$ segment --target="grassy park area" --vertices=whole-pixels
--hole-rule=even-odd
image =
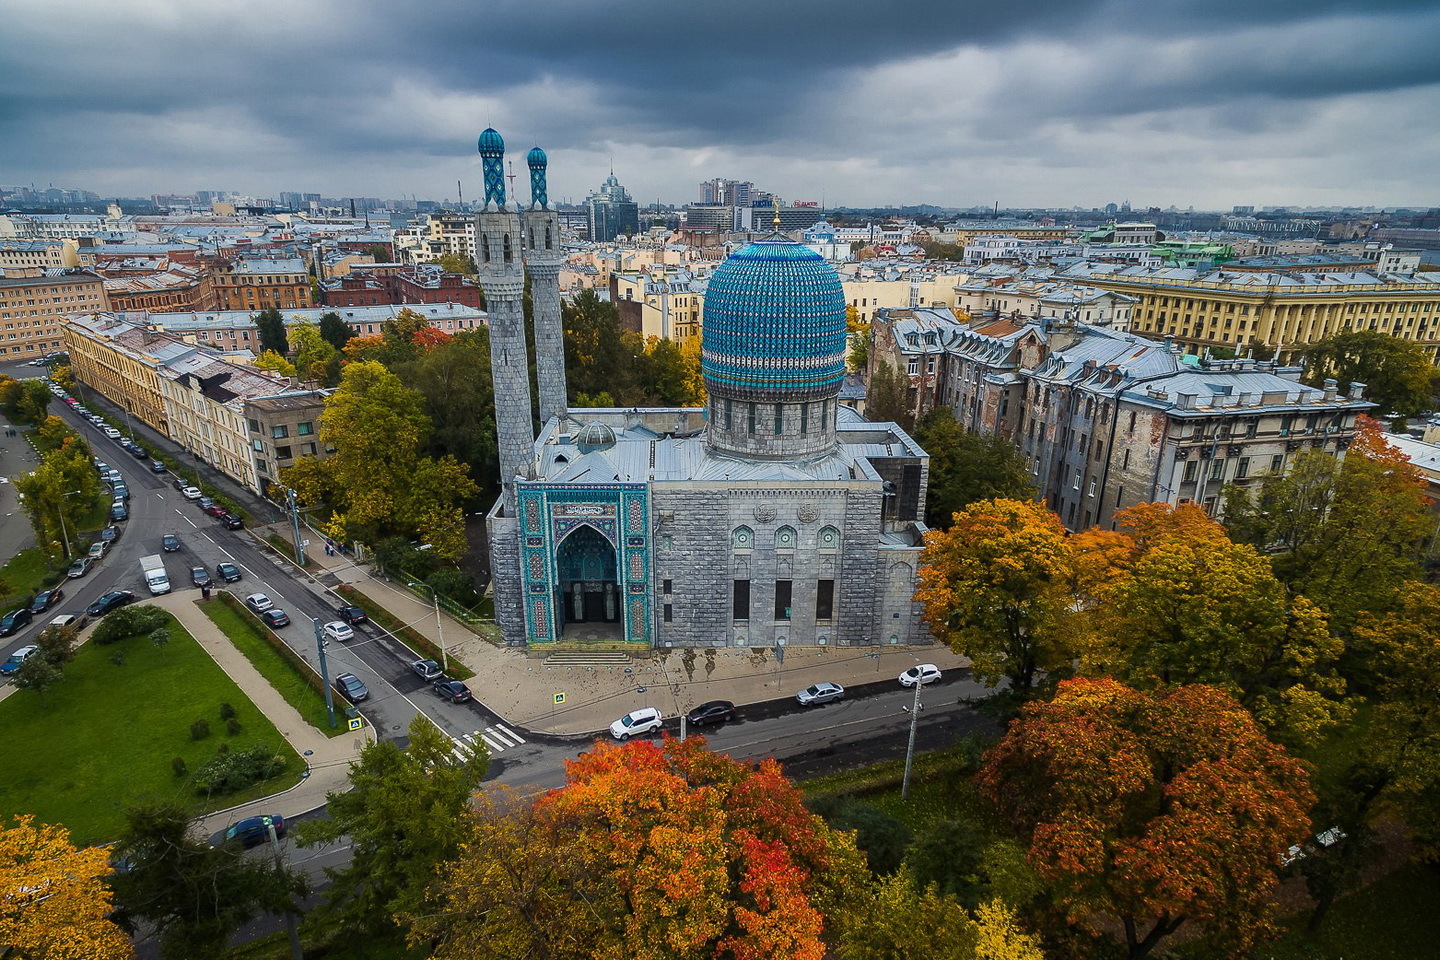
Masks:
[[[305,765],[273,726],[187,632],[172,620],[169,626],[171,641],[160,647],[143,635],[105,646],[85,643],[64,670],[64,678],[42,695],[34,691],[17,690],[0,703],[0,771],[0,808],[10,814],[33,813],[42,821],[67,825],[78,844],[110,841],[120,832],[125,808],[149,799],[174,799],[196,815],[280,791],[298,782]],[[218,755],[259,745],[285,760],[282,774],[238,792],[205,796],[196,794],[193,773]],[[211,732],[199,740],[193,737],[192,724],[204,719]],[[237,722],[234,733],[222,716],[222,704],[230,704]],[[185,773],[177,774],[174,758],[181,759]]]

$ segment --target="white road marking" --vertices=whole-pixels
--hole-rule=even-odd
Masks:
[[[501,724],[497,723],[490,729],[498,734],[502,734],[514,740],[517,745],[527,742],[513,731]]]

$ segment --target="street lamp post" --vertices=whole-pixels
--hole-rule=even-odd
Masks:
[[[431,592],[433,607],[437,623],[437,639],[442,655],[442,669],[448,672],[448,653],[443,638],[443,625],[438,602],[438,594],[434,587],[427,583],[421,582],[414,582],[414,587],[422,587]]]
[[[70,542],[68,536],[68,532],[64,520],[64,499],[72,496],[81,494],[83,492],[78,490],[62,494],[62,498],[57,510],[57,515],[61,528],[63,541],[62,546],[66,560],[71,558]]]
[[[920,696],[922,684],[917,676],[916,681],[913,705],[910,709],[911,720],[904,771],[902,782],[902,800],[908,799],[908,794],[919,715],[922,707]]]
[[[287,909],[284,915],[292,960],[303,960],[303,948],[299,936],[294,912]],[[277,868],[283,867],[284,862],[276,829],[273,820],[269,817],[264,817],[269,840]]]
[[[335,711],[332,692],[328,674],[328,665],[325,650],[326,641],[323,636],[321,621],[317,618],[312,618],[321,678],[327,709],[327,713],[329,726],[333,729],[336,725]]]

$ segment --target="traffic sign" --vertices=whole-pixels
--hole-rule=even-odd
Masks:
[[[563,692],[558,692],[554,694],[553,701],[555,705],[559,705],[565,703],[567,694]]]
[[[350,731],[356,731],[363,728],[364,722],[362,718],[358,717],[351,717],[348,722],[348,727]]]

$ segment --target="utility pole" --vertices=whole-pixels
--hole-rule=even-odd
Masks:
[[[438,603],[438,592],[431,586],[427,584],[431,592],[437,623],[437,637],[442,655],[442,666],[444,670],[448,672],[448,653],[443,638],[443,627],[440,609]]]
[[[299,936],[294,913],[286,909],[285,916],[285,922],[292,956],[292,960],[303,960],[303,949]],[[266,817],[266,827],[276,863],[277,868],[283,868],[284,864],[277,833],[273,821],[270,817]]]
[[[323,636],[321,621],[317,618],[313,618],[313,626],[320,671],[326,704],[329,725],[332,729],[337,726],[332,691],[328,673],[328,667],[325,649],[326,642]]]
[[[914,701],[911,710],[911,720],[904,772],[902,782],[902,800],[908,799],[908,794],[919,714],[922,707],[920,696],[922,685],[917,677],[915,685]]]
[[[63,515],[65,507],[64,501],[68,497],[81,494],[83,492],[78,490],[62,494],[62,498],[57,507],[57,517],[61,527],[63,543],[62,544],[64,555],[67,560],[72,556],[68,534]]]
[[[294,489],[287,488],[287,498],[293,526],[296,555],[299,566],[304,567],[306,562],[295,497]]]

